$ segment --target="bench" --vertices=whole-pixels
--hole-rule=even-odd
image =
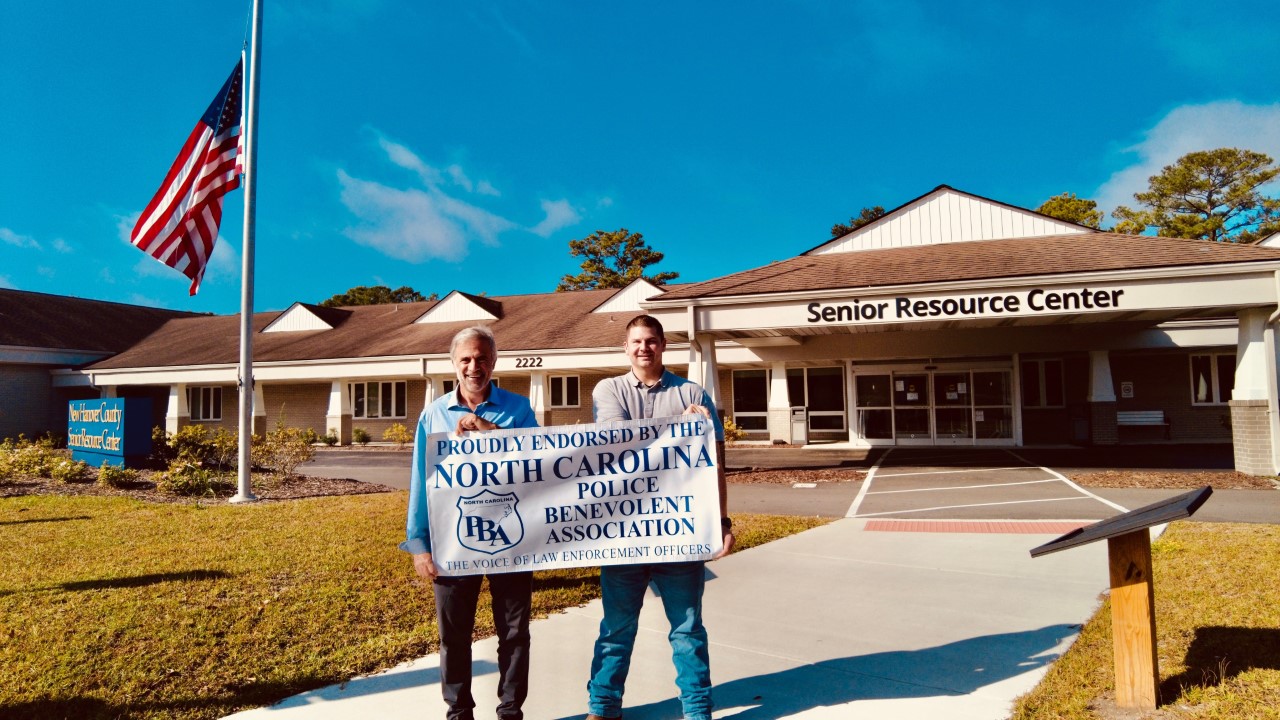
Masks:
[[[1166,439],[1170,437],[1170,424],[1167,420],[1163,410],[1154,410],[1150,411],[1116,411],[1117,427],[1136,426],[1163,426]]]

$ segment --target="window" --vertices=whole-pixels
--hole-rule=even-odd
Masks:
[[[407,383],[403,381],[352,383],[350,386],[353,417],[366,419],[387,418],[405,418]]]
[[[579,406],[579,376],[551,376],[550,381],[551,408],[567,408]]]
[[[1236,366],[1236,358],[1234,353],[1191,355],[1191,360],[1192,405],[1225,404],[1230,400],[1233,386]]]
[[[189,413],[192,421],[220,421],[222,417],[222,387],[189,387],[187,389]]]
[[[1063,361],[1059,359],[1039,359],[1035,360],[1024,360],[1021,364],[1022,403],[1025,408],[1060,408],[1065,406],[1064,389]]]
[[[739,428],[749,432],[762,432],[768,429],[766,370],[734,370],[732,376],[733,418],[735,423]]]
[[[823,430],[841,431],[845,429],[845,409],[844,372],[842,367],[821,367],[819,368],[795,368],[786,370],[789,398],[793,406],[805,405],[809,412],[809,428],[814,431]]]

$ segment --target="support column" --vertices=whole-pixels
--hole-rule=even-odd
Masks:
[[[352,440],[352,410],[346,381],[342,380],[332,380],[326,419],[326,434],[332,434],[337,436],[340,445],[350,445]]]
[[[1274,376],[1276,366],[1274,328],[1268,323],[1270,308],[1254,308],[1240,311],[1238,315],[1238,339],[1236,369],[1229,406],[1231,418],[1235,467],[1239,472],[1256,475],[1271,475],[1276,473],[1275,449],[1277,440],[1276,417],[1276,384]]]
[[[716,357],[715,338],[710,336],[701,335],[696,338],[699,351],[699,373],[702,378],[698,381],[706,391],[717,410],[724,410],[718,378],[718,370]]]
[[[789,387],[787,382],[785,362],[774,362],[769,372],[769,387],[767,408],[768,414],[768,427],[770,440],[774,443],[790,443],[792,439],[791,434],[791,428]]]
[[[1120,441],[1116,417],[1116,398],[1109,361],[1109,352],[1105,350],[1090,351],[1090,372],[1088,404],[1090,419],[1090,442],[1095,445],[1105,445],[1116,444]]]
[[[267,411],[263,391],[263,387],[261,383],[255,381],[253,393],[253,412],[251,433],[254,435],[260,435],[265,436],[267,429]]]
[[[169,398],[165,420],[165,429],[169,434],[177,433],[181,428],[191,424],[187,394],[187,386],[183,384],[174,384],[169,387]]]
[[[119,397],[118,390],[118,386],[103,386],[99,388],[100,398],[104,399],[115,398]]]
[[[542,426],[546,426],[548,418],[547,395],[547,379],[548,375],[546,371],[533,371],[530,375],[529,401],[537,422]]]

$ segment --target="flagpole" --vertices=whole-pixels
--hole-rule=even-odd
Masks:
[[[254,394],[254,380],[252,362],[255,215],[256,207],[256,183],[258,88],[260,64],[260,42],[262,19],[262,0],[254,0],[249,62],[245,67],[247,72],[246,115],[241,127],[244,134],[244,212],[242,258],[242,285],[240,319],[238,470],[238,492],[230,501],[234,503],[257,500],[251,489],[251,449]]]

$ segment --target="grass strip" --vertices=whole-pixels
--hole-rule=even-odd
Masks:
[[[1052,666],[1039,686],[1016,702],[1013,720],[1052,718],[1056,720],[1187,718],[1207,720],[1237,720],[1243,718],[1280,718],[1280,525],[1178,522],[1153,544],[1153,566],[1161,705],[1155,712],[1143,713],[1115,708],[1110,603],[1106,602],[1090,620],[1068,652]]]
[[[0,499],[0,718],[215,718],[396,665],[439,649],[431,586],[414,577],[409,557],[395,547],[402,535],[407,493],[317,498],[241,506],[150,503],[126,498],[29,496]],[[533,611],[538,618],[598,598],[598,570],[591,568],[536,573]],[[829,522],[818,518],[735,515],[738,551]],[[477,618],[477,637],[493,634],[485,592]]]

